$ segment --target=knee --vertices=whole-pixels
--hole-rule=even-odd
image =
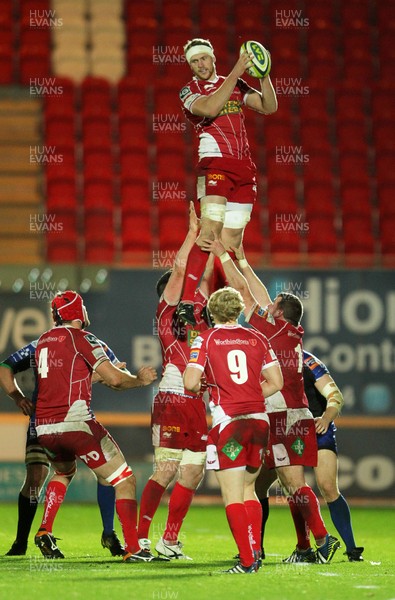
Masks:
[[[154,472],[151,479],[163,487],[167,488],[173,479],[177,471],[178,463],[174,464],[168,462],[164,464],[158,463],[155,466]]]
[[[124,479],[116,485],[115,484],[114,488],[120,495],[132,498],[135,498],[136,492],[136,479],[134,473],[132,475]]]
[[[326,480],[325,481],[321,481],[318,485],[320,492],[322,496],[326,502],[333,502],[339,497],[340,493],[336,484],[330,481]]]
[[[186,468],[180,471],[179,484],[189,489],[196,490],[200,484],[203,478],[204,474],[204,470],[202,465],[202,468],[194,469],[190,470]]]

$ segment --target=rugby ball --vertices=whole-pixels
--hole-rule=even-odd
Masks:
[[[251,57],[252,66],[246,69],[246,72],[251,76],[257,78],[262,78],[266,76],[270,73],[271,65],[271,60],[270,53],[266,50],[264,46],[258,42],[254,41],[248,41],[243,43],[240,49],[240,54],[246,52],[253,55],[252,59]]]

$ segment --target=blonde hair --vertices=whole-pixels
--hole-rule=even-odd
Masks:
[[[209,312],[217,323],[225,323],[231,321],[236,321],[245,307],[242,296],[236,289],[229,287],[225,287],[214,292],[210,297],[208,301],[208,308]]]

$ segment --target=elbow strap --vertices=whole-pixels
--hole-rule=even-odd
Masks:
[[[327,407],[334,407],[338,410],[338,414],[340,414],[341,410],[344,405],[344,399],[342,394],[335,382],[331,382],[326,384],[322,391],[322,395],[326,398],[327,402]]]

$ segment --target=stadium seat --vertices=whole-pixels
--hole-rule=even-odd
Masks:
[[[322,151],[325,152],[329,152],[331,147],[330,145],[329,128],[328,124],[324,119],[323,123],[321,120],[302,120],[300,122],[300,129],[299,134],[302,147],[303,153],[308,154]]]
[[[380,223],[388,217],[392,219],[395,215],[394,188],[392,182],[388,182],[378,186],[378,206],[380,219]]]
[[[346,266],[371,266],[374,262],[375,243],[372,233],[372,221],[370,217],[356,216],[349,216],[343,215],[343,230],[344,252],[344,257]]]
[[[126,150],[120,153],[120,173],[122,182],[129,181],[138,178],[148,180],[149,174],[148,157],[147,153],[137,150]]]
[[[101,180],[98,176],[91,175],[90,177],[86,177],[84,183],[84,192],[83,201],[85,210],[92,209],[98,210],[101,209],[105,211],[112,211],[114,204],[114,194],[112,177],[102,178]]]
[[[159,248],[160,252],[167,251],[176,251],[179,249],[185,238],[185,233],[188,227],[188,219],[186,211],[186,213],[177,215],[173,214],[170,215],[163,213],[159,221]]]
[[[305,184],[304,195],[304,208],[307,221],[318,214],[321,217],[334,219],[336,211],[336,198],[332,182],[330,183],[322,183],[318,181],[315,181]]]
[[[40,47],[31,48],[28,46],[20,49],[19,58],[19,69],[20,83],[23,85],[31,85],[31,79],[45,79],[49,77],[51,72],[50,67],[50,62],[49,49]]]
[[[125,117],[119,119],[119,143],[121,154],[129,151],[134,152],[138,151],[147,155],[149,139],[149,132],[145,118],[142,122],[141,118],[137,119],[124,116]]]
[[[395,237],[394,233],[395,229],[395,215],[391,216],[381,221],[380,228],[380,243],[382,258],[382,262],[384,266],[388,266],[395,267]]]
[[[302,258],[300,252],[300,234],[293,229],[283,230],[278,230],[278,222],[274,227],[270,227],[270,260],[273,265],[299,265]]]
[[[346,119],[337,122],[337,141],[339,152],[360,151],[367,151],[367,128],[364,120],[358,121],[349,121]]]
[[[373,137],[375,148],[377,154],[381,154],[386,152],[395,153],[395,140],[394,136],[388,134],[395,129],[395,121],[390,121],[386,120],[380,121],[375,120],[373,124]]]
[[[350,184],[341,186],[340,198],[341,202],[341,210],[344,217],[361,216],[368,218],[368,219],[372,217],[372,206],[370,189],[363,184],[358,183]]]
[[[147,179],[143,178],[144,179],[137,179],[133,180],[121,181],[121,202],[122,212],[125,213],[129,212],[135,214],[142,213],[148,215],[152,208],[151,202],[152,198],[152,187],[149,186]]]
[[[123,214],[122,223],[122,250],[123,262],[134,262],[136,253],[152,253],[152,243],[151,220],[149,215],[136,215],[132,213]]]
[[[84,259],[86,263],[101,264],[111,264],[114,262],[115,252],[115,243],[113,231],[108,229],[108,223],[106,228],[98,233],[94,232],[85,232],[84,239],[85,246],[84,249]]]
[[[46,260],[50,263],[68,263],[72,264],[77,263],[79,259],[78,242],[78,237],[75,232],[67,235],[64,233],[60,236],[58,232],[54,232],[50,233],[47,233],[46,238],[47,251],[46,252]]]
[[[112,89],[108,80],[104,78],[88,76],[82,82],[80,87],[81,93],[81,99],[82,109],[85,114],[90,113],[92,107],[97,106],[107,108],[107,113],[111,112],[112,96]]]
[[[309,267],[318,266],[334,266],[338,264],[340,260],[339,245],[336,233],[333,216],[325,216],[321,215],[312,215],[307,219],[308,229],[306,236],[307,244],[307,263]]]
[[[305,182],[316,181],[320,181],[328,184],[332,184],[333,174],[333,164],[332,153],[327,151],[315,151],[308,155],[308,161],[303,164],[303,174]]]
[[[351,120],[354,121],[365,119],[366,100],[364,92],[362,90],[356,91],[343,86],[336,90],[335,94],[336,114],[337,118],[343,121]]]
[[[12,48],[5,45],[0,44],[0,85],[7,85],[13,83],[14,79],[14,53]]]
[[[381,184],[389,182],[395,183],[395,152],[389,152],[386,151],[382,152],[378,152],[376,155],[376,175],[378,184]]]
[[[340,177],[343,184],[347,182],[361,182],[367,185],[369,180],[368,162],[366,148],[365,151],[342,153],[339,157],[339,163]]]

